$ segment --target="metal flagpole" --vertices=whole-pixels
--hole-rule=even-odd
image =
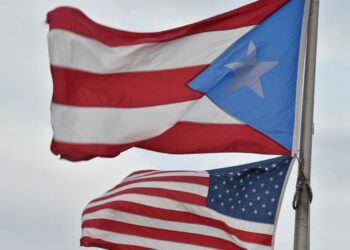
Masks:
[[[310,204],[312,197],[310,186],[309,187],[311,168],[311,152],[312,146],[313,124],[314,93],[316,61],[317,39],[318,22],[319,0],[306,0],[310,2],[310,7],[307,40],[307,45],[305,67],[305,72],[303,98],[303,104],[300,147],[299,164],[299,176],[297,184],[297,192],[300,191],[298,199],[294,205],[296,210],[294,240],[294,250],[310,250]]]

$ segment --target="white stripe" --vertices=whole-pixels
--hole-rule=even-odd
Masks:
[[[163,172],[164,171],[158,170],[151,170],[149,171],[140,173],[134,172],[136,173],[132,173],[123,179],[123,181],[124,181],[140,177],[151,174]]]
[[[259,233],[272,235],[274,229],[273,225],[261,223],[245,221],[224,215],[206,207],[189,204],[165,198],[148,196],[139,194],[124,194],[126,195],[121,195],[104,200],[95,202],[88,204],[86,208],[91,208],[100,205],[115,201],[127,201],[142,204],[148,206],[176,211],[188,212],[212,219],[214,218],[221,221],[225,223],[230,227],[249,232]]]
[[[178,171],[174,172],[170,171],[155,171],[157,172],[152,172],[144,173],[141,175],[134,175],[124,179],[123,182],[130,181],[130,180],[147,178],[160,177],[180,176],[185,176],[204,177],[209,177],[209,174],[205,171],[199,172],[201,171]]]
[[[121,191],[133,188],[158,188],[173,191],[188,192],[204,197],[206,197],[208,193],[208,187],[202,185],[186,183],[182,182],[174,182],[168,181],[164,182],[160,181],[148,181],[144,182],[139,182],[126,185],[106,193],[102,196],[100,197],[103,197],[114,194]]]
[[[57,141],[73,143],[90,143],[113,144],[125,144],[152,138],[161,134],[170,128],[178,121],[199,122],[215,124],[242,124],[236,119],[229,116],[220,109],[205,96],[199,101],[195,100],[170,104],[136,108],[106,108],[84,107],[78,107],[63,105],[52,103],[51,108],[54,139]],[[191,110],[192,106],[195,109]]]
[[[206,236],[219,238],[233,243],[241,247],[249,250],[254,249],[259,249],[263,250],[272,249],[269,247],[263,246],[242,241],[233,235],[224,231],[224,230],[214,227],[204,225],[181,222],[171,221],[159,219],[152,218],[119,211],[110,209],[104,209],[93,213],[85,214],[82,218],[83,222],[88,220],[95,219],[106,219],[138,226],[149,227],[159,229],[175,231],[179,232],[192,233],[201,235]]]
[[[227,114],[214,103],[206,96],[204,96],[198,100],[196,104],[192,107],[190,112],[186,113],[181,119],[181,121],[195,122],[199,123],[203,123],[226,124],[242,124],[244,123],[232,116]]]
[[[154,137],[162,133],[171,127],[187,112],[189,108],[195,104],[195,100],[173,104],[163,105],[141,108],[96,108],[74,107],[52,103],[51,107],[54,136],[55,140],[64,142],[79,143],[123,144],[148,139]]]
[[[178,249],[185,250],[194,250],[192,249],[201,250],[212,250],[215,248],[204,247],[200,246],[174,242],[162,240],[158,240],[154,239],[137,236],[130,235],[126,234],[116,233],[108,231],[92,228],[83,228],[82,237],[89,237],[95,239],[100,239],[111,243],[128,245],[144,247],[153,249],[170,250]]]
[[[249,26],[237,29],[222,31],[215,31],[196,34],[166,42],[114,47],[107,46],[97,41],[68,31],[55,29],[50,31],[48,36],[50,59],[52,65],[102,74],[109,73],[162,70],[188,67],[198,65],[205,65],[209,64],[233,44],[237,40],[251,30],[255,26]]]

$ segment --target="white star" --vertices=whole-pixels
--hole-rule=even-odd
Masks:
[[[256,47],[252,40],[250,41],[248,47],[247,56],[244,62],[233,62],[224,66],[228,68],[235,72],[235,76],[234,80],[230,85],[228,91],[232,92],[245,86],[249,88],[262,98],[264,98],[264,94],[260,78],[266,73],[276,66],[279,63],[275,61],[264,61],[258,62],[256,56]]]

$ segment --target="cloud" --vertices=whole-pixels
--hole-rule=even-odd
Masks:
[[[320,1],[320,9],[319,16],[320,14],[319,22],[318,59],[321,61],[347,61],[350,55],[350,27],[347,23],[349,12],[350,6],[350,2],[346,0],[335,0],[331,1]]]
[[[152,168],[148,161],[131,150],[115,159],[97,159],[88,162],[74,163],[58,159],[49,152],[49,145],[52,133],[48,123],[46,127],[36,124],[26,123],[26,119],[19,118],[15,120],[6,120],[1,123],[0,130],[5,133],[0,137],[4,143],[1,148],[1,162],[0,169],[1,173],[0,190],[1,203],[0,212],[0,240],[3,248],[12,250],[21,249],[79,249],[80,227],[80,219],[82,211],[88,202],[115,185],[124,177],[133,171],[142,168]]]

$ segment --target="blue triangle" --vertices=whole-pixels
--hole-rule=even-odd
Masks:
[[[290,151],[292,149],[294,126],[296,91],[297,74],[300,42],[304,8],[304,0],[291,0],[284,6],[255,28],[236,42],[195,79],[189,83],[190,87],[198,91],[205,93],[215,104],[227,113],[244,122],[253,128],[266,135]],[[230,69],[227,65],[233,63],[243,63],[247,61],[248,47],[252,41],[256,49],[256,62],[276,62],[275,66],[259,76],[263,93],[263,96],[259,95],[248,86],[249,83],[242,83],[239,88],[234,88],[234,91],[228,91],[239,75],[235,70]],[[246,74],[255,75],[254,68]]]

